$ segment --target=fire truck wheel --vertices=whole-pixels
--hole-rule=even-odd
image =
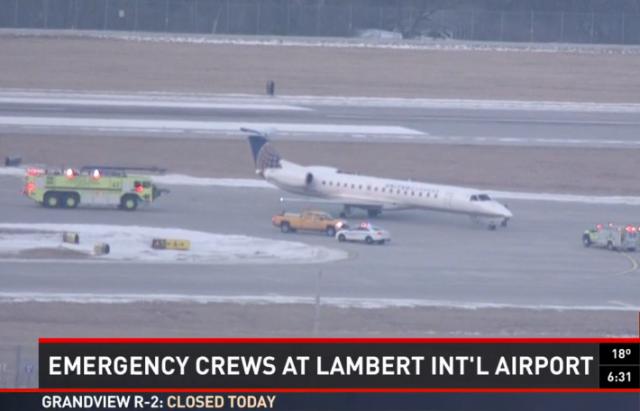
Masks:
[[[590,237],[588,235],[584,235],[583,238],[583,245],[586,247],[590,247],[591,243]]]
[[[75,208],[78,206],[79,200],[79,196],[74,193],[70,193],[72,194],[68,194],[63,197],[63,206],[67,208]]]
[[[334,237],[336,233],[335,227],[329,226],[326,228],[326,232],[327,236],[332,237]]]
[[[59,193],[51,192],[47,192],[44,196],[43,201],[43,205],[46,207],[51,208],[55,208],[59,206],[60,204],[60,198],[58,194]]]
[[[610,240],[607,244],[607,249],[610,250],[614,250],[614,247],[612,242]]]
[[[290,223],[286,221],[284,221],[283,223],[282,221],[280,228],[282,233],[287,233],[292,232],[292,230],[290,226]]]
[[[137,207],[138,203],[138,199],[135,196],[131,195],[124,195],[121,199],[120,207],[124,210],[130,211],[134,211]]]

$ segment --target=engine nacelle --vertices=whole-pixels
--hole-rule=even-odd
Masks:
[[[280,168],[268,169],[264,171],[264,175],[265,179],[277,185],[281,185],[293,188],[303,189],[311,185],[314,180],[314,174],[301,167],[284,167]]]
[[[319,174],[335,174],[340,172],[337,168],[324,166],[309,166],[305,168],[309,171],[309,172]]]

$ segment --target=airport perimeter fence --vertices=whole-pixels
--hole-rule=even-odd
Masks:
[[[421,10],[408,6],[359,6],[347,3],[338,6],[326,5],[319,0],[315,6],[295,0],[0,0],[0,28],[24,28],[147,31],[178,33],[317,36],[354,37],[366,30],[381,30],[411,37],[419,36],[465,40],[487,41],[640,44],[640,14],[617,13],[521,12],[438,10],[426,14]]]
[[[38,367],[37,346],[31,346],[4,344],[0,344],[0,388],[28,388],[37,387],[38,383]]]

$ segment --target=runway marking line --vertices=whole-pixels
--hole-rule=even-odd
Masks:
[[[628,259],[631,264],[631,268],[627,270],[618,273],[615,275],[622,275],[629,274],[637,270],[640,266],[640,265],[637,260],[628,254],[623,252],[622,255]]]

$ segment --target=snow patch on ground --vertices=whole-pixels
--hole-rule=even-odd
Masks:
[[[506,192],[508,191],[487,191],[491,196],[500,199],[526,200],[531,201],[566,202],[592,204],[623,205],[631,205],[635,206],[640,205],[640,197],[634,196],[600,196],[586,195],[568,194],[546,193]]]
[[[2,223],[0,227],[0,254],[7,258],[22,257],[19,253],[29,250],[45,249],[63,251],[67,250],[76,251],[91,256],[94,244],[99,243],[106,243],[110,245],[110,254],[97,257],[91,257],[91,261],[101,260],[112,262],[117,261],[135,263],[196,263],[200,264],[317,263],[334,261],[347,258],[348,254],[341,250],[312,246],[299,242],[265,239],[241,235],[225,235],[183,229],[133,226],[74,224],[16,224]],[[187,251],[171,250],[155,250],[150,247],[153,238],[187,239],[191,241],[191,249]],[[80,238],[80,245],[62,243],[62,234],[65,230],[78,233]]]
[[[0,176],[1,176],[24,177],[25,175],[26,170],[24,168],[14,167],[0,167]]]
[[[402,33],[392,31],[377,29],[364,29],[362,30],[357,30],[355,37],[363,39],[388,40],[402,40]]]
[[[316,304],[316,298],[308,296],[258,295],[200,295],[178,294],[123,294],[93,293],[50,293],[28,292],[0,292],[0,302],[52,302],[120,304],[147,302],[196,303],[200,304],[217,303],[256,304]],[[319,300],[321,305],[343,308],[375,309],[396,308],[444,307],[473,310],[484,309],[507,309],[511,308],[539,310],[585,310],[636,311],[640,310],[640,306],[624,305],[613,302],[605,305],[581,306],[542,304],[490,303],[482,302],[460,302],[444,300],[414,299],[328,297],[323,297]]]
[[[276,187],[264,180],[252,179],[218,178],[196,177],[178,174],[166,174],[168,175],[152,176],[153,182],[158,184],[171,185],[204,186],[206,186],[240,188],[260,188],[275,189]]]
[[[521,52],[549,53],[602,54],[640,54],[640,47],[631,45],[600,45],[592,44],[495,42],[460,40],[435,40],[427,38],[413,39],[401,39],[394,35],[374,29],[366,31],[371,35],[366,38],[271,36],[169,33],[73,30],[17,29],[0,29],[0,35],[31,37],[72,37],[145,42],[259,46],[347,48],[362,48],[414,50],[451,51]]]
[[[238,134],[243,127],[260,130],[275,129],[282,133],[319,133],[340,134],[361,133],[365,134],[400,135],[422,135],[422,132],[401,126],[381,125],[317,124],[307,123],[268,123],[246,122],[204,121],[180,120],[156,120],[117,118],[108,118],[41,117],[7,116],[0,116],[0,126],[45,127],[73,127],[89,129],[157,131],[171,131],[188,132],[193,131],[222,132]]]
[[[538,101],[459,99],[411,98],[377,97],[351,97],[329,96],[324,97],[312,96],[280,96],[279,99],[288,104],[296,104],[310,106],[341,106],[364,107],[393,108],[451,109],[476,110],[523,111],[584,112],[617,113],[640,113],[640,104],[634,103],[606,103],[584,102]]]
[[[157,92],[85,92],[69,90],[40,90],[0,89],[0,102],[15,103],[77,105],[161,107],[181,107],[260,110],[310,110],[309,106],[319,106],[392,108],[455,109],[478,110],[586,112],[621,113],[640,113],[640,103],[602,103],[590,102],[536,101],[476,99],[455,99],[331,96],[285,95],[271,96],[240,94],[212,94]]]
[[[210,109],[264,111],[308,111],[312,109],[284,104],[274,104],[273,101],[263,100],[254,102],[240,101],[236,102],[230,101],[199,99],[195,96],[165,96],[146,94],[148,95],[117,95],[95,94],[61,93],[49,94],[20,92],[16,93],[1,92],[0,97],[0,103],[11,104],[46,105],[89,106],[124,107],[168,108],[189,109]]]

